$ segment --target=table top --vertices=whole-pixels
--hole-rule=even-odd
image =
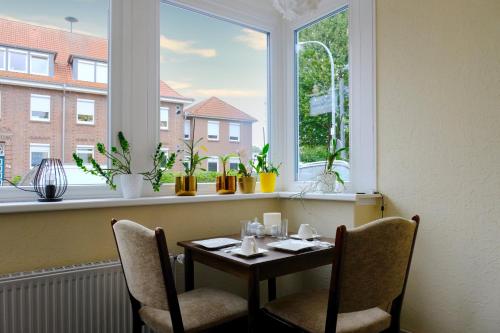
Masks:
[[[216,250],[210,250],[196,244],[192,243],[194,240],[184,241],[178,242],[178,245],[186,249],[190,250],[198,256],[201,255],[240,266],[248,267],[269,264],[283,263],[288,261],[293,262],[299,260],[306,260],[311,257],[324,256],[333,258],[334,247],[315,247],[298,252],[287,252],[275,249],[266,245],[269,243],[279,241],[278,239],[267,236],[262,238],[256,238],[258,247],[260,248],[267,249],[269,252],[264,253],[263,255],[247,258],[227,252],[227,248],[224,248]],[[240,239],[240,235],[227,235],[229,236],[210,237],[215,238],[223,237],[227,238]],[[321,237],[319,240],[324,242],[328,242],[334,244],[334,239]],[[209,238],[196,239],[196,240],[209,239]]]

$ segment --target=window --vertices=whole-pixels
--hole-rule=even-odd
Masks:
[[[9,71],[24,73],[28,73],[28,52],[25,51],[9,49],[9,54],[8,58],[9,66]]]
[[[219,160],[218,157],[209,157],[207,160],[207,171],[212,172],[218,172],[219,168],[218,169],[219,164]]]
[[[108,68],[106,63],[98,63],[100,62],[96,63],[96,82],[100,83],[104,83],[107,84],[108,80]]]
[[[50,120],[50,108],[51,100],[50,96],[42,95],[38,95],[32,94],[30,104],[30,119],[34,121],[38,121],[49,122]]]
[[[238,170],[239,162],[240,162],[238,157],[231,157],[229,161],[229,169],[232,170]]]
[[[6,52],[5,48],[0,48],[0,70],[5,70],[6,68]]]
[[[48,144],[32,144],[34,143],[30,144],[30,168],[36,167],[40,164],[42,160],[46,158],[50,158],[50,145]]]
[[[176,105],[176,114],[180,114],[182,111],[182,105],[178,105],[180,104]]]
[[[161,162],[161,167],[166,167],[167,162],[169,154],[169,148],[163,147],[162,149],[161,147],[161,152],[162,150],[165,154],[164,158]]]
[[[168,130],[169,118],[169,108],[165,107],[161,107],[160,110],[160,129],[163,130]]]
[[[191,123],[189,119],[185,119],[184,122],[184,139],[190,139],[191,131]]]
[[[94,125],[95,106],[95,102],[94,100],[82,99],[77,99],[77,105],[76,120],[78,124]]]
[[[94,62],[77,59],[77,78],[75,79],[82,81],[95,82],[95,64]]]
[[[32,74],[49,76],[49,55],[45,54],[35,53],[31,52],[30,55],[30,73]]]
[[[340,160],[334,163],[333,168],[340,173],[344,181],[349,181],[350,176],[349,167],[349,121],[350,117],[349,106],[349,59],[348,12],[346,8],[296,31],[296,61],[297,67],[296,78],[297,86],[298,150],[297,180],[314,180],[325,168],[327,156],[334,149],[346,148],[340,155]]]
[[[219,140],[219,122],[217,121],[208,121],[207,124],[207,136],[208,140],[217,141]]]
[[[240,140],[240,124],[238,123],[230,123],[229,126],[229,141],[234,142],[239,142]]]
[[[94,158],[94,150],[93,146],[83,145],[77,145],[76,148],[76,155],[82,159],[84,163],[90,163],[90,158]]]

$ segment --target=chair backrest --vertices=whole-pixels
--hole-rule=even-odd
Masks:
[[[412,253],[419,220],[417,216],[412,220],[395,217],[380,219],[357,228],[350,230],[340,227],[336,234],[339,239],[338,268],[333,269],[337,275],[331,274],[335,283],[334,287],[337,299],[337,312],[341,313],[365,310],[373,307],[391,304],[396,298],[404,293]]]

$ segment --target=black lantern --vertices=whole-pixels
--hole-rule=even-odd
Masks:
[[[60,201],[62,200],[62,196],[65,192],[67,188],[67,178],[62,164],[60,159],[52,158],[48,158],[42,160],[34,177],[33,182],[34,190],[40,197],[38,200],[43,202]]]

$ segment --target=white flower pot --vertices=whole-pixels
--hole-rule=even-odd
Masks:
[[[323,174],[322,174],[317,177],[318,187],[321,192],[326,193],[332,193],[336,192],[336,188],[337,182],[335,174],[325,173]]]
[[[120,187],[122,194],[123,198],[128,199],[132,199],[141,197],[143,184],[143,176],[139,174],[124,174],[119,176]]]

